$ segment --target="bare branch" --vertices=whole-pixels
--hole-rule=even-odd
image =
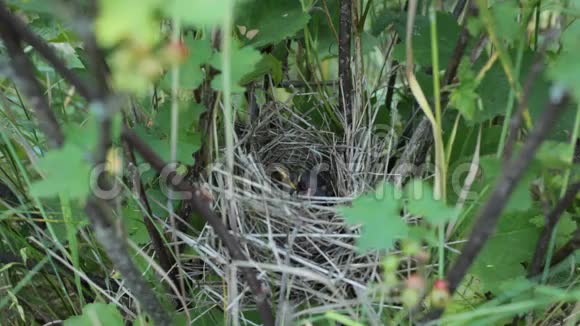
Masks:
[[[104,202],[95,198],[89,198],[85,207],[85,211],[89,217],[93,226],[95,236],[116,268],[121,274],[127,287],[131,292],[135,296],[154,322],[155,325],[171,325],[171,320],[153,291],[131,259],[126,243],[126,238],[122,228],[121,221],[113,222],[113,218],[110,214],[110,207]]]
[[[9,26],[18,37],[30,45],[66,80],[73,86],[74,86],[81,95],[89,100],[94,98],[94,93],[91,89],[79,76],[69,69],[66,66],[65,62],[55,53],[54,49],[50,47],[48,43],[30,30],[22,20],[11,13],[6,6],[3,0],[0,0],[0,22],[5,26]]]
[[[152,209],[140,177],[139,173],[135,170],[132,176],[132,184],[135,192],[136,192],[139,199],[145,210],[143,216],[143,220],[150,238],[154,250],[158,257],[160,265],[169,275],[170,279],[176,284],[178,284],[175,271],[172,267],[173,267],[175,261],[168,251],[164,244],[163,240],[153,222],[153,214]],[[126,155],[133,169],[137,168],[136,160],[133,149],[127,142],[123,142],[126,146]]]
[[[553,266],[557,265],[562,262],[575,252],[576,250],[580,248],[580,228],[577,228],[574,233],[573,237],[554,254],[551,264]]]
[[[580,181],[570,186],[565,194],[546,218],[546,223],[538,240],[533,258],[529,268],[528,278],[538,275],[541,271],[552,234],[562,215],[566,209],[572,205],[575,199],[576,195],[580,189]]]
[[[452,293],[456,290],[474,260],[477,256],[489,237],[494,231],[502,211],[506,204],[516,185],[532,161],[537,150],[558,118],[565,109],[568,102],[568,96],[561,87],[556,86],[552,87],[552,94],[550,102],[523,146],[520,154],[506,165],[493,192],[486,203],[480,211],[468,240],[462,249],[462,253],[447,274],[447,279],[449,283],[449,288]]]
[[[4,42],[8,53],[12,61],[11,65],[17,85],[21,88],[35,112],[40,129],[46,135],[49,146],[53,148],[58,148],[62,146],[64,142],[64,136],[54,113],[51,109],[47,99],[44,95],[42,87],[35,75],[34,66],[32,62],[23,51],[19,36],[15,33],[13,28],[0,16],[0,36]]]

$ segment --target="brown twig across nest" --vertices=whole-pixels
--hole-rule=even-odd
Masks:
[[[338,139],[335,134],[316,127],[284,105],[276,104],[269,107],[252,126],[243,126],[237,129],[238,142],[235,147],[234,191],[229,196],[226,188],[228,175],[225,166],[218,164],[212,167],[206,184],[213,196],[215,208],[240,240],[245,253],[268,281],[273,301],[279,302],[277,307],[302,306],[300,315],[316,311],[317,307],[348,308],[361,303],[357,299],[368,291],[367,285],[380,282],[378,253],[360,254],[354,246],[359,233],[358,227],[348,226],[336,210],[338,204],[347,204],[360,193],[371,189],[380,181],[385,179],[388,169],[388,156],[385,151],[394,141],[364,128],[344,139]],[[243,266],[229,263],[227,251],[211,233],[211,229],[205,228],[197,238],[181,235],[181,240],[195,247],[206,264],[203,279],[208,280],[210,274],[217,274],[229,282],[226,296],[223,284],[206,285],[206,294],[219,305],[224,297],[228,298],[229,306],[238,309],[251,298],[248,291],[243,291],[243,280],[235,273],[237,268]],[[299,191],[272,178],[272,172],[281,168],[290,175],[308,173],[317,184],[329,188],[324,196],[311,196],[312,192]],[[192,274],[200,275],[200,270],[190,270]],[[232,215],[236,217],[234,222],[228,218]]]

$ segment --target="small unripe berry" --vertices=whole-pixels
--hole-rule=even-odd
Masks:
[[[383,260],[382,266],[383,266],[384,273],[394,272],[397,270],[399,263],[399,259],[396,255],[392,255],[385,257]]]
[[[430,255],[428,251],[421,249],[418,253],[413,256],[417,259],[417,260],[419,263],[424,264],[428,263],[430,258]]]
[[[392,272],[390,273],[385,273],[384,276],[384,284],[389,287],[393,287],[397,285],[399,281],[398,277],[397,277],[396,273]]]
[[[420,298],[420,294],[418,290],[409,288],[407,288],[402,291],[401,296],[401,301],[405,307],[410,308],[412,308],[416,306],[419,302]]]
[[[449,294],[448,283],[444,280],[440,279],[435,281],[431,295],[431,302],[434,307],[438,308],[442,308],[446,306],[450,298],[450,292]]]
[[[420,275],[416,274],[411,274],[407,279],[405,283],[406,288],[414,289],[419,291],[423,291],[425,288],[425,280]]]
[[[416,241],[406,239],[408,240],[403,241],[402,246],[402,251],[405,255],[410,256],[414,256],[422,249],[420,243]]]

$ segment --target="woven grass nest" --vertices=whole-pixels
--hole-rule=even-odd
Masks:
[[[369,190],[386,177],[388,157],[384,153],[395,141],[363,127],[357,127],[354,133],[345,132],[344,139],[313,125],[305,118],[282,104],[272,102],[252,125],[239,125],[236,131],[234,186],[234,194],[226,193],[228,178],[225,165],[216,164],[212,169],[206,183],[213,196],[216,210],[240,240],[245,253],[260,272],[259,277],[266,280],[273,300],[278,303],[278,309],[301,306],[300,316],[330,308],[339,309],[360,304],[359,297],[367,291],[367,285],[380,281],[378,253],[362,254],[354,247],[360,229],[346,223],[336,210],[336,205],[347,204],[358,195]],[[213,234],[211,229],[206,227],[197,237],[181,237],[198,251],[205,264],[191,267],[191,273],[204,280],[201,293],[218,305],[223,306],[224,296],[230,305],[242,310],[252,300],[249,290],[245,288],[239,268],[244,266],[231,264],[227,250]],[[317,182],[326,188],[325,196],[311,196],[315,192],[289,190],[272,175],[281,169],[292,175],[308,172],[319,176]],[[212,272],[227,280],[228,288],[220,281],[210,282]]]

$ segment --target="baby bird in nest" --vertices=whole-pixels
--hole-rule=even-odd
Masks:
[[[327,177],[324,172],[319,172],[315,169],[307,170],[300,172],[290,171],[282,166],[275,166],[271,174],[271,178],[283,189],[291,193],[296,193],[299,195],[315,197],[330,197],[332,194]]]

